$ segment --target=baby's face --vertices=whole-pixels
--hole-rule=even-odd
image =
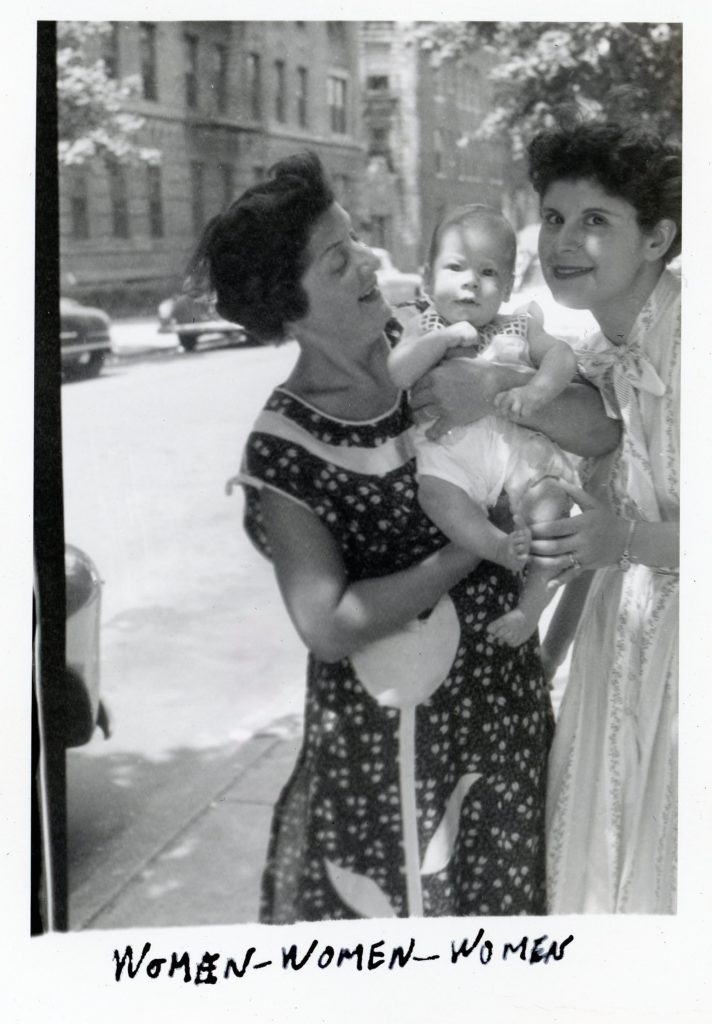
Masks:
[[[451,226],[443,232],[438,253],[430,273],[430,294],[438,313],[451,323],[465,321],[476,327],[482,327],[491,321],[498,311],[501,304],[509,299],[513,280],[512,253],[505,237],[492,225],[474,222]]]

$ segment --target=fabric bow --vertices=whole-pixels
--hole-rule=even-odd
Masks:
[[[606,350],[579,353],[579,363],[585,375],[595,381],[610,382],[622,412],[630,403],[633,389],[646,392],[658,397],[662,396],[666,390],[665,386],[650,361],[642,355],[637,345],[615,346],[608,342]]]

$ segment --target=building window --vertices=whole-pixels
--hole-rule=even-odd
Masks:
[[[348,209],[348,202],[350,198],[351,188],[351,180],[348,175],[340,174],[333,174],[331,179],[334,193],[338,203]]]
[[[212,77],[212,87],[214,94],[216,110],[220,113],[226,113],[228,106],[228,48],[222,44],[215,44],[212,51],[213,64]]]
[[[247,56],[247,83],[249,102],[250,115],[253,119],[257,119],[261,118],[261,62],[260,55],[256,53],[249,53]]]
[[[389,76],[385,75],[371,75],[367,77],[367,89],[373,91],[389,91]]]
[[[118,34],[118,24],[115,22],[110,22],[110,27],[103,40],[103,58],[107,77],[113,80],[119,79],[119,57]]]
[[[375,127],[371,129],[370,152],[373,155],[383,155],[388,153],[390,144],[390,133],[388,128],[382,127]]]
[[[434,164],[436,174],[443,174],[445,169],[445,157],[444,134],[442,129],[436,128],[433,134]]]
[[[71,184],[70,209],[71,223],[71,236],[77,240],[84,240],[89,238],[88,195],[87,181],[86,176],[80,173],[73,176]]]
[[[297,67],[297,118],[299,126],[304,128],[308,127],[309,117],[308,97],[309,85],[309,80],[308,69],[304,67]]]
[[[164,234],[164,227],[161,178],[161,168],[156,165],[147,165],[146,171],[147,175],[148,213],[150,234],[152,238],[162,238]]]
[[[128,193],[125,168],[115,162],[108,165],[110,200],[112,223],[112,235],[117,238],[129,238]]]
[[[191,187],[191,209],[193,233],[197,236],[202,230],[205,223],[204,166],[201,162],[195,161],[191,161],[190,167]]]
[[[199,41],[196,35],[185,33],[184,38],[185,80],[185,101],[187,106],[195,109],[198,105],[198,49]]]
[[[384,249],[389,248],[388,239],[388,222],[389,218],[386,216],[373,216],[371,227],[371,244]]]
[[[140,23],[139,30],[140,65],[141,73],[143,98],[147,100],[157,100],[157,62],[156,39],[156,25],[152,23]]]
[[[234,169],[232,165],[228,163],[220,163],[220,171],[222,179],[223,199],[223,207],[227,208],[233,202],[234,194]]]
[[[286,88],[285,65],[284,60],[275,60],[275,117],[278,122],[283,123],[286,121]]]
[[[345,79],[331,75],[328,79],[328,102],[330,114],[330,122],[331,130],[337,134],[346,134],[347,128],[347,112],[346,108],[347,98],[347,83]]]

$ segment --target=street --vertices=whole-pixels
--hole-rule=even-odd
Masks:
[[[237,472],[242,447],[253,420],[270,389],[287,375],[297,353],[293,343],[278,347],[213,348],[190,354],[167,350],[157,358],[108,365],[97,379],[65,383],[62,388],[63,442],[66,540],[84,549],[96,563],[103,579],[101,683],[113,720],[113,736],[106,741],[98,731],[89,744],[68,754],[70,893],[70,926],[79,928],[97,914],[103,902],[207,800],[223,767],[254,734],[276,722],[297,720],[302,707],[305,652],[282,606],[270,565],[252,548],[241,527],[243,498],[239,488],[226,497],[225,482]],[[115,346],[125,336],[136,349],[157,343],[155,321],[113,328]]]

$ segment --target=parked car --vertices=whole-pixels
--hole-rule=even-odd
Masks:
[[[110,329],[111,325],[110,317],[100,309],[83,305],[77,300],[67,297],[60,297],[60,328],[61,362],[63,371],[67,376],[82,377],[91,377],[100,374],[106,356],[112,352]]]
[[[380,265],[377,270],[378,286],[386,301],[393,306],[403,303],[411,302],[421,296],[423,285],[422,276],[418,273],[406,273],[399,270],[393,263],[391,255],[388,251],[382,248],[372,247],[373,253],[377,256]]]
[[[100,625],[102,580],[95,564],[85,552],[71,544],[65,544],[66,634],[66,690],[61,733],[65,747],[75,747],[89,742],[98,726],[106,737],[110,733],[108,712],[100,693]]]
[[[189,352],[195,351],[200,339],[209,336],[224,337],[236,344],[246,344],[251,342],[251,337],[241,325],[230,322],[220,317],[215,308],[214,297],[204,295],[196,296],[186,293],[181,293],[163,300],[158,307],[159,333],[175,333],[183,349]]]
[[[99,641],[102,580],[93,561],[80,549],[66,544],[64,559],[66,610],[65,671],[63,677],[55,671],[54,657],[48,657],[45,670],[43,633],[46,621],[42,614],[39,582],[35,576],[34,610],[39,613],[35,621],[35,659],[33,666],[32,734],[32,778],[31,934],[68,929],[67,817],[67,783],[66,750],[89,742],[98,727],[107,738],[110,734],[109,714],[100,693]]]

